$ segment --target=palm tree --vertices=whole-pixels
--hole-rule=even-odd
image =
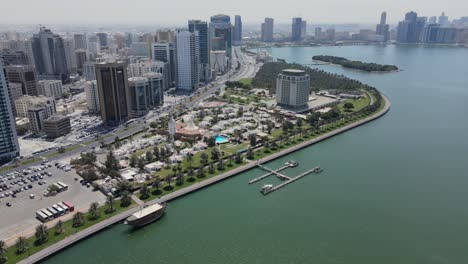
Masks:
[[[180,186],[184,183],[184,174],[180,172],[178,172],[176,177],[177,185]]]
[[[108,207],[106,211],[109,213],[113,212],[115,210],[114,207],[114,196],[110,194],[106,198],[106,204]]]
[[[45,243],[48,239],[48,230],[46,225],[42,224],[41,224],[37,226],[35,232],[35,236],[40,245],[41,244]]]
[[[171,185],[172,180],[172,176],[171,175],[167,175],[169,176],[166,176],[165,180],[166,182],[169,186],[169,187],[173,187]]]
[[[92,202],[90,205],[89,210],[89,214],[90,212],[91,219],[96,219],[100,217],[99,206],[100,205],[96,202]]]
[[[125,207],[130,205],[131,203],[131,196],[129,191],[124,191],[123,193],[122,191],[121,206],[121,207]]]
[[[156,177],[154,183],[153,181],[152,187],[156,189],[157,190],[159,190],[161,183],[160,179],[158,178],[160,177]]]
[[[145,199],[149,197],[149,189],[147,184],[145,184],[147,183],[143,184],[140,190],[141,198],[141,199]]]
[[[19,254],[23,253],[27,251],[29,247],[29,244],[27,240],[24,236],[19,236],[15,244],[16,250],[17,253]]]
[[[73,215],[72,224],[72,226],[76,228],[82,226],[84,223],[84,214],[82,212],[78,211]]]
[[[63,221],[61,220],[59,220],[56,224],[54,228],[55,228],[55,234],[58,235],[63,233],[64,232],[64,228]]]
[[[2,240],[0,240],[0,263],[4,263],[9,259],[6,256],[6,245],[4,241]]]
[[[193,154],[192,153],[188,153],[187,156],[188,168],[191,169],[192,167],[193,158]]]

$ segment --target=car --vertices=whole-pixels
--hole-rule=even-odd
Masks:
[[[34,199],[35,197],[35,195],[34,194],[30,194],[29,197],[30,199]]]
[[[11,207],[13,205],[9,202],[7,203],[6,204],[7,207]]]

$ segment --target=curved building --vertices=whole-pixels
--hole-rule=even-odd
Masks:
[[[148,73],[142,75],[142,76],[148,79],[149,91],[148,103],[151,109],[152,108],[156,108],[162,106],[164,102],[163,94],[164,86],[164,79],[162,73],[150,72]]]
[[[148,78],[142,77],[132,77],[128,79],[129,95],[129,102],[130,118],[135,118],[140,117],[146,115],[149,110],[150,88]]]
[[[309,100],[310,86],[310,76],[306,72],[302,70],[290,69],[285,69],[278,76],[276,82],[276,100],[278,105],[291,108],[301,108],[306,107]]]

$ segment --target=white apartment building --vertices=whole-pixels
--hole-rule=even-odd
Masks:
[[[295,108],[299,108],[306,107],[309,100],[310,86],[310,76],[306,72],[302,70],[291,69],[287,69],[282,71],[278,76],[276,82],[276,100],[278,105],[286,107]]]
[[[198,32],[196,31],[192,33],[188,31],[182,30],[178,30],[176,33],[176,78],[176,89],[189,92],[193,91],[198,88],[199,82],[200,81],[199,74],[199,53]]]
[[[48,97],[53,97],[57,99],[61,97],[64,94],[62,82],[61,80],[40,80],[42,81],[38,81],[38,94],[41,95]]]
[[[100,111],[99,99],[97,81],[95,80],[93,81],[87,81],[86,84],[85,89],[87,105],[89,112],[95,113],[99,113]]]

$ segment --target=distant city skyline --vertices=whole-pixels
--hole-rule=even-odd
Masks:
[[[223,1],[205,0],[193,2],[177,1],[158,2],[147,0],[126,1],[120,0],[102,0],[98,1],[84,0],[75,3],[72,8],[59,0],[37,1],[27,0],[19,4],[14,1],[4,1],[1,9],[9,11],[3,13],[0,19],[1,24],[26,24],[30,23],[45,24],[49,23],[68,24],[93,24],[97,23],[108,24],[145,24],[152,23],[160,25],[183,25],[189,19],[199,19],[206,20],[214,14],[227,14],[233,17],[237,14],[241,15],[244,23],[248,24],[261,23],[265,17],[273,17],[277,23],[290,23],[293,17],[300,17],[312,24],[325,23],[371,23],[379,21],[381,11],[387,11],[387,23],[396,24],[406,12],[413,10],[423,16],[439,16],[443,11],[452,19],[467,15],[468,1],[450,0],[435,4],[422,0],[414,0],[409,3],[402,0],[393,1],[387,0],[377,2],[369,0],[357,0],[353,1],[337,0],[320,0],[312,2],[304,0],[296,0],[293,5],[289,2],[278,2],[268,8],[271,2],[265,0],[257,1],[240,0],[236,1]]]

